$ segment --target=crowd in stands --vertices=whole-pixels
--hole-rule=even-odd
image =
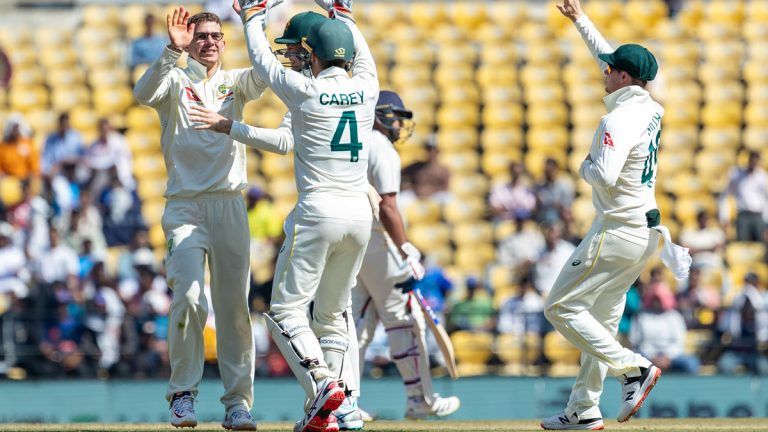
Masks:
[[[98,136],[90,142],[71,126],[68,112],[60,113],[56,130],[38,143],[23,114],[13,113],[5,116],[0,154],[0,177],[12,177],[21,183],[17,199],[0,202],[0,376],[15,378],[94,377],[163,377],[169,373],[167,350],[168,314],[172,295],[164,279],[163,250],[152,248],[134,173],[133,156],[123,134],[105,118],[98,122]],[[618,338],[666,370],[683,373],[768,373],[768,274],[740,265],[738,251],[747,249],[764,264],[768,235],[768,179],[760,153],[752,151],[745,166],[733,166],[716,210],[700,209],[693,225],[680,228],[679,242],[690,249],[694,263],[689,279],[676,282],[663,267],[654,266],[629,289]],[[494,183],[486,197],[485,221],[495,227],[510,226],[507,235],[493,240],[494,260],[483,273],[459,276],[439,264],[440,260],[426,254],[427,275],[416,285],[452,334],[470,333],[480,340],[543,340],[554,331],[543,315],[544,300],[581,237],[573,213],[578,187],[567,168],[555,158],[543,161],[543,169],[517,161],[510,163],[508,181]],[[251,260],[254,268],[249,299],[257,351],[257,375],[283,376],[291,373],[270,340],[261,314],[269,307],[272,275],[256,269],[271,269],[282,240],[282,219],[265,184],[251,186],[245,193],[251,236]],[[411,205],[428,200],[444,207],[459,200],[450,190],[452,171],[440,161],[440,139],[425,140],[424,159],[403,167],[400,205],[405,213]],[[132,70],[156,59],[168,40],[156,31],[155,17],[145,16],[146,33],[131,42],[126,66]],[[379,330],[367,355],[373,370],[390,372],[384,332]],[[213,310],[206,333],[207,374],[217,374]],[[553,361],[540,342],[534,354],[519,361],[538,367],[537,373],[547,374]],[[504,346],[497,344],[485,363],[489,372],[502,371]],[[735,220],[730,220],[729,201],[735,202]],[[443,361],[433,348],[435,365]]]

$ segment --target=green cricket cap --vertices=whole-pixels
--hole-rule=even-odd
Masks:
[[[326,17],[318,13],[311,11],[297,13],[287,23],[282,36],[275,39],[275,43],[282,44],[300,44],[303,38],[307,37],[309,32],[313,25],[328,20]]]
[[[636,44],[626,44],[617,48],[613,53],[607,54],[599,54],[598,57],[612,67],[625,71],[635,78],[645,81],[652,81],[656,76],[658,69],[658,65],[656,59],[652,53],[643,46]]]
[[[340,60],[351,61],[354,57],[354,43],[352,34],[348,27],[340,21],[331,19],[324,20],[326,21],[314,24],[310,30],[305,43],[311,48],[312,52],[320,58],[327,61]]]

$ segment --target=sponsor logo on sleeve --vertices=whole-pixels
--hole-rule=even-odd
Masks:
[[[607,130],[603,136],[603,146],[608,147],[612,149],[615,149],[614,143],[610,134]]]

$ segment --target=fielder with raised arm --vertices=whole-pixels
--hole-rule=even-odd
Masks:
[[[386,330],[391,356],[404,382],[407,399],[406,418],[419,419],[434,416],[442,417],[454,413],[460,407],[460,400],[455,396],[444,398],[432,392],[431,374],[426,343],[426,328],[424,314],[412,296],[399,290],[396,285],[410,278],[421,280],[426,272],[420,262],[421,254],[416,247],[407,240],[404,224],[397,205],[397,195],[400,190],[401,163],[394,144],[407,139],[411,131],[403,126],[412,120],[413,113],[405,108],[399,96],[392,91],[380,91],[376,109],[376,119],[369,153],[368,180],[381,197],[379,220],[374,221],[371,237],[357,282],[357,286],[352,292],[352,305],[357,328],[361,362],[365,357],[365,351],[372,339],[377,324],[380,319]]]
[[[646,358],[622,346],[615,338],[624,307],[626,292],[657,248],[662,233],[665,239],[665,249],[662,258],[681,278],[687,271],[687,250],[677,250],[670,240],[668,230],[661,225],[654,194],[663,109],[650,95],[644,86],[657,75],[657,61],[643,46],[628,44],[614,50],[582,12],[578,0],[565,0],[557,8],[565,16],[571,19],[604,72],[607,95],[604,99],[608,112],[600,121],[589,152],[580,167],[579,175],[591,185],[596,218],[589,231],[560,273],[546,301],[545,315],[560,333],[581,350],[581,367],[565,411],[542,421],[543,429],[562,430],[603,430],[603,421],[599,406],[605,376],[608,372],[622,381],[622,399],[617,421],[624,422],[636,413],[661,375],[661,371]]]
[[[193,427],[197,425],[194,402],[203,373],[203,332],[207,315],[207,301],[203,290],[206,258],[210,273],[212,305],[217,312],[216,321],[218,362],[225,390],[221,400],[227,410],[222,425],[227,429],[256,430],[256,424],[250,413],[253,401],[254,348],[247,298],[249,274],[249,254],[247,213],[241,192],[247,185],[244,146],[225,135],[193,130],[189,115],[192,107],[205,106],[229,118],[240,119],[245,103],[261,95],[266,86],[252,69],[222,70],[220,60],[225,44],[220,18],[211,13],[201,13],[191,17],[181,6],[166,18],[171,43],[137,83],[134,92],[137,101],[158,111],[162,128],[162,150],[168,175],[167,198],[162,224],[168,245],[166,262],[168,285],[174,293],[169,315],[169,352],[171,372],[166,398],[170,401],[171,424],[176,427]],[[174,65],[185,50],[189,55],[188,66],[182,69]]]
[[[234,5],[241,14],[245,26],[249,53],[256,73],[269,85],[290,111],[293,136],[296,180],[299,195],[297,204],[286,222],[287,236],[277,262],[268,322],[273,339],[305,391],[308,399],[304,417],[295,424],[294,431],[316,431],[339,430],[332,412],[342,404],[345,397],[344,383],[338,379],[344,372],[349,333],[344,315],[370,234],[373,211],[366,174],[368,153],[378,87],[376,68],[368,46],[351,16],[351,1],[318,1],[335,18],[313,25],[304,44],[311,54],[310,62],[313,79],[283,67],[270,50],[263,28],[269,7],[267,1],[239,0]],[[352,77],[346,73],[351,61]]]

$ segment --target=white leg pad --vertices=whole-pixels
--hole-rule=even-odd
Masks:
[[[422,362],[429,359],[421,359],[420,352],[416,340],[414,329],[412,324],[408,324],[386,329],[392,358],[402,378],[406,388],[406,392],[409,397],[415,397],[423,395],[419,365]]]
[[[317,391],[317,383],[330,376],[320,345],[314,333],[306,320],[292,319],[287,319],[277,323],[270,314],[266,313],[266,322],[275,343],[302,387],[305,391],[309,399],[313,399]]]
[[[352,397],[360,397],[360,358],[359,360],[360,349],[358,345],[357,334],[354,317],[349,307],[345,314],[347,325],[348,342],[349,344],[345,354],[344,367],[342,368],[340,377],[345,383],[348,391]]]

